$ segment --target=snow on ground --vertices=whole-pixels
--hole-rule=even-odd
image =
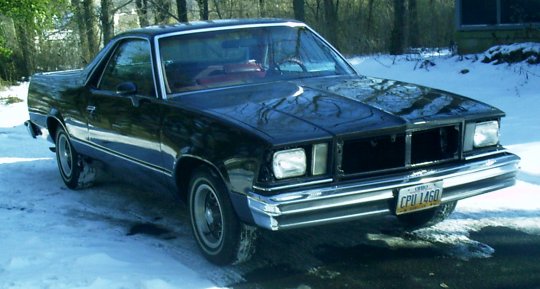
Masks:
[[[47,141],[30,139],[22,122],[28,118],[26,102],[8,105],[0,104],[0,289],[37,288],[77,288],[84,289],[138,288],[147,289],[191,288],[214,288],[242,280],[243,267],[217,267],[206,262],[199,253],[192,238],[184,208],[173,200],[150,191],[130,188],[113,180],[103,185],[80,191],[73,191],[66,189],[58,174],[53,154],[48,149]],[[449,245],[449,253],[463,259],[492,256],[494,249],[468,238],[470,231],[475,231],[487,226],[504,226],[534,234],[540,234],[540,87],[540,65],[533,66],[525,64],[499,65],[480,63],[481,56],[468,56],[464,58],[432,54],[423,56],[376,56],[355,58],[351,61],[362,74],[423,84],[473,97],[499,107],[508,113],[502,124],[502,141],[509,149],[522,157],[522,170],[514,187],[462,201],[450,219],[432,228],[417,231],[409,238],[373,233],[366,235],[368,240],[383,241],[392,246],[412,246],[436,244]],[[128,233],[136,224],[157,224],[164,231],[154,236]],[[11,95],[26,99],[27,83],[0,92],[0,100]],[[285,254],[275,259],[291,258]],[[279,254],[277,250],[268,253],[264,254]],[[313,236],[303,240],[313,240]]]

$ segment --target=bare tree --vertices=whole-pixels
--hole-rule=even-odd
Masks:
[[[417,0],[408,0],[409,4],[409,18],[408,16],[409,22],[409,34],[408,32],[409,40],[409,45],[412,47],[418,47],[419,45],[419,34],[418,13]]]
[[[164,24],[168,23],[170,16],[171,18],[170,8],[170,4],[169,0],[153,0],[154,7],[155,23],[158,24]]]
[[[338,47],[338,14],[339,0],[333,1],[335,0],[324,0],[324,8],[325,22],[327,30],[326,35],[327,39],[335,46]]]
[[[110,0],[101,0],[101,13],[100,18],[102,29],[103,39],[103,43],[105,44],[107,43],[113,38],[114,34],[114,23],[111,14],[113,14],[112,7],[112,1]]]
[[[90,60],[91,57],[88,45],[88,38],[86,34],[87,30],[86,27],[86,23],[84,19],[84,14],[80,0],[71,0],[71,4],[72,8],[74,14],[78,32],[79,40],[79,47],[81,54],[82,63],[87,64]]]
[[[87,42],[88,40],[88,48],[89,54],[87,59],[88,61],[96,55],[99,49],[99,42],[97,37],[96,16],[94,10],[95,6],[94,5],[93,0],[83,0],[84,21],[85,23]]]
[[[209,18],[209,9],[208,0],[197,0],[198,6],[199,4],[199,9],[200,19],[203,20],[208,20]]]
[[[294,0],[293,2],[294,18],[300,21],[305,22],[305,1],[303,0]]]
[[[369,0],[368,3],[368,13],[366,29],[367,29],[367,37],[370,37],[373,25],[373,10],[374,0]]]
[[[220,19],[224,18],[222,17],[222,13],[220,7],[219,0],[213,0],[213,3],[217,14],[219,19]]]
[[[186,0],[178,0],[176,1],[177,7],[177,11],[178,17],[180,22],[188,22],[188,17],[187,4]]]
[[[151,25],[149,24],[148,15],[148,5],[147,0],[137,0],[135,1],[136,5],[136,10],[138,17],[140,27],[145,27]]]
[[[14,24],[17,37],[17,42],[22,54],[24,65],[21,72],[23,76],[29,76],[35,72],[35,44],[33,40],[35,37],[35,31],[33,30],[33,26],[30,19],[14,20]]]
[[[266,17],[265,1],[263,0],[259,0],[259,16],[263,18]]]
[[[404,30],[405,20],[405,0],[394,0],[394,18],[393,27],[391,35],[390,49],[390,53],[395,55],[403,53],[405,45],[405,34]]]

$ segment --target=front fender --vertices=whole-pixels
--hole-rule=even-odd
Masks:
[[[253,182],[254,171],[253,173],[240,172],[238,167],[239,163],[235,161],[234,166],[231,166],[232,162],[216,164],[199,156],[193,155],[185,154],[176,162],[176,168],[174,172],[174,177],[179,191],[183,200],[187,202],[187,195],[189,191],[189,185],[192,175],[196,168],[203,166],[208,167],[215,176],[223,181],[226,186],[230,201],[237,215],[242,222],[249,224],[254,224],[254,220],[249,207],[247,196],[245,193],[240,193],[235,189],[241,188],[246,193],[250,189]]]

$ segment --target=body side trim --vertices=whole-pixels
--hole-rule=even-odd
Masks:
[[[110,151],[110,150],[92,143],[79,139],[71,138],[71,140],[80,144],[91,148],[99,151],[108,155],[119,158],[137,165],[139,165],[159,173],[164,174],[172,178],[173,173],[166,169],[161,167],[152,165],[146,162],[115,152]]]

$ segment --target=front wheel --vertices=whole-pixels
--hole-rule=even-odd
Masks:
[[[445,203],[435,208],[417,212],[407,214],[399,215],[398,217],[399,221],[403,224],[405,228],[409,230],[413,230],[432,226],[443,221],[455,210],[457,204],[457,201]]]
[[[255,249],[256,229],[241,223],[238,219],[230,202],[227,189],[223,181],[210,170],[203,167],[198,169],[192,176],[189,189],[189,207],[192,229],[198,245],[206,258],[213,263],[220,265],[224,265],[234,263],[240,263],[249,260]]]

